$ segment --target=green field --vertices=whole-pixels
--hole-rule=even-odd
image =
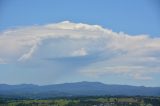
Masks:
[[[20,99],[8,98],[0,98],[0,106],[160,106],[160,97],[122,97],[124,96],[118,97],[112,97],[108,96],[106,97],[73,97],[67,98],[69,97],[64,98],[60,98],[44,99],[26,99],[18,98]]]

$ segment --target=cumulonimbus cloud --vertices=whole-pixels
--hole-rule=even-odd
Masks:
[[[133,36],[122,32],[118,33],[114,32],[111,30],[102,27],[98,25],[91,25],[80,23],[74,23],[67,21],[58,23],[52,24],[31,26],[12,29],[5,30],[0,33],[0,64],[3,60],[7,60],[7,62],[12,62],[12,61],[16,62],[27,61],[28,59],[32,59],[34,54],[38,52],[39,58],[43,55],[40,51],[43,47],[45,41],[49,40],[50,44],[48,43],[45,50],[50,49],[51,53],[46,56],[57,57],[55,56],[63,57],[82,56],[91,55],[95,53],[100,55],[102,59],[82,68],[84,69],[79,71],[83,74],[92,76],[99,76],[103,74],[115,73],[117,74],[126,73],[136,79],[152,79],[147,76],[142,76],[147,73],[154,72],[160,72],[158,64],[160,64],[160,37],[153,38],[147,35],[135,35]],[[63,40],[56,43],[54,42],[61,39]],[[110,56],[108,59],[104,57]],[[138,66],[142,68],[134,68]]]

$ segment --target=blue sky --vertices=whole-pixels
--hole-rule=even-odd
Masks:
[[[17,84],[23,83],[44,84],[84,81],[98,81],[110,84],[124,84],[133,85],[156,86],[160,86],[159,78],[160,72],[160,54],[160,19],[160,2],[157,0],[123,0],[119,1],[115,0],[70,0],[66,1],[62,0],[16,0],[12,1],[8,0],[1,0],[0,3],[0,67],[0,83]]]
[[[94,0],[95,1],[87,0],[82,0],[78,1],[72,0],[67,1],[61,0],[39,0],[16,0],[12,1],[6,0],[1,0],[1,15],[0,22],[1,24],[0,29],[2,30],[7,28],[21,26],[32,25],[39,24],[37,25],[44,24],[58,22],[66,20],[91,24],[97,24],[102,26],[113,30],[114,31],[118,32],[122,31],[131,34],[149,34],[153,36],[159,36],[160,24],[160,19],[159,21],[160,15],[159,13],[160,9],[160,4],[159,0],[133,0],[135,1],[127,0],[118,1],[116,0],[100,0],[102,1]]]

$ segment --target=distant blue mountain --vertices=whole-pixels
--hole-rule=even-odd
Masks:
[[[89,82],[83,81],[85,82],[69,83],[60,84],[48,85],[41,86],[30,84],[13,85],[1,84],[0,85],[0,97],[18,97],[37,98],[44,98],[57,97],[61,97],[66,96],[64,97],[77,96],[102,96],[109,95],[114,96],[118,95],[129,96],[160,96],[160,87],[150,87],[138,86],[120,85],[111,85],[105,84],[98,82]]]

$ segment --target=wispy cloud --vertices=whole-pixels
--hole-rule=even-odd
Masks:
[[[130,76],[135,79],[148,80],[153,79],[148,73],[160,73],[160,65],[159,67],[160,61],[160,38],[152,38],[148,35],[132,35],[126,34],[122,32],[118,33],[114,32],[111,30],[102,27],[98,25],[91,25],[80,23],[74,23],[67,21],[58,23],[45,25],[38,26],[40,25],[34,26],[25,27],[14,29],[9,29],[0,33],[0,63],[4,62],[1,60],[8,60],[8,62],[19,62],[23,61],[27,62],[28,59],[32,60],[32,58],[37,58],[41,59],[46,58],[60,58],[85,56],[89,56],[95,54],[99,55],[99,59],[96,58],[95,61],[90,62],[90,64],[85,65],[78,69],[77,69],[82,75],[93,76],[97,77],[110,74],[124,74]]]
[[[32,57],[33,54],[37,48],[37,45],[33,45],[27,53],[22,55],[18,60],[19,61],[24,61]]]
[[[6,62],[0,58],[0,64],[6,64]]]

